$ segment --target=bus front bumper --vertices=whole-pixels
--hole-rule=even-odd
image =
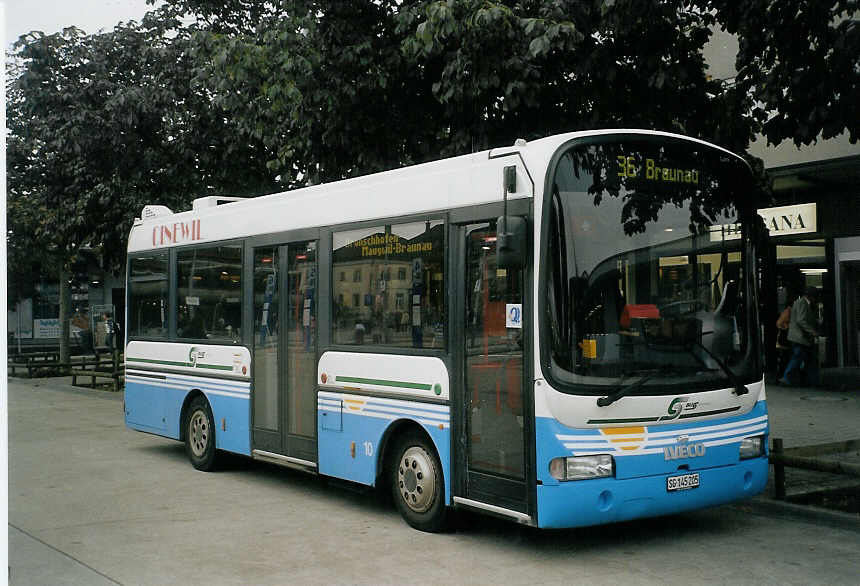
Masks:
[[[728,466],[697,470],[699,485],[690,489],[671,491],[667,490],[667,478],[687,473],[682,471],[672,474],[665,474],[619,480],[614,478],[564,482],[557,485],[538,485],[537,493],[538,526],[544,528],[566,528],[587,526],[678,513],[727,503],[751,497],[762,492],[767,482],[769,467],[767,457],[759,457]]]

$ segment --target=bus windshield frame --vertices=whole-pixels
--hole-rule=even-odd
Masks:
[[[571,141],[558,149],[548,169],[542,218],[540,314],[541,363],[547,380],[559,391],[577,395],[609,395],[622,389],[623,395],[656,395],[735,388],[761,379],[761,351],[757,309],[756,258],[752,227],[756,220],[751,169],[740,157],[701,142],[676,137],[620,133]]]

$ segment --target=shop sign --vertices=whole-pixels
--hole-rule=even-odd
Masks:
[[[815,203],[793,205],[759,209],[758,214],[763,218],[771,236],[780,236],[794,234],[817,232],[817,212]]]
[[[792,205],[758,209],[757,213],[762,217],[769,232],[770,236],[778,236],[817,232],[817,212],[815,203]],[[725,225],[714,225],[710,227],[710,241],[717,242],[724,240],[733,240],[741,238],[741,229],[740,224],[729,224]]]

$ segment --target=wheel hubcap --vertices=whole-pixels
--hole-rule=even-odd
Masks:
[[[398,468],[398,484],[401,497],[410,509],[419,513],[427,511],[433,503],[436,487],[436,477],[434,464],[429,454],[420,447],[411,447],[404,452],[400,460]]]
[[[208,419],[204,413],[198,410],[193,413],[189,425],[189,433],[191,450],[196,457],[203,457],[207,448],[209,437],[209,426]]]

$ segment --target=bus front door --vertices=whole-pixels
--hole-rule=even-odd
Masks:
[[[254,248],[253,256],[254,286],[254,347],[253,422],[253,457],[306,468],[316,468],[316,311],[317,281],[316,240]]]
[[[465,278],[460,280],[459,302],[460,326],[464,337],[456,336],[461,347],[459,360],[462,386],[459,402],[462,455],[460,461],[465,463],[465,476],[459,485],[466,498],[455,498],[455,502],[492,511],[503,509],[503,513],[527,522],[528,499],[526,468],[525,414],[523,407],[524,369],[524,271],[520,269],[499,270],[496,265],[497,222],[493,220],[460,226],[458,261]]]

